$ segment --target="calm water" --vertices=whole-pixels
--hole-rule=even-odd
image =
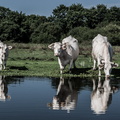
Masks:
[[[88,78],[84,79],[76,78],[70,78],[66,79],[62,78],[52,78],[30,77],[6,77],[0,76],[0,120],[55,120],[108,120],[119,120],[120,118],[120,90],[119,92],[120,84],[120,80],[118,79],[104,80],[104,78],[100,79],[94,79]]]

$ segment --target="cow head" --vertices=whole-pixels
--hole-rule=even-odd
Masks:
[[[8,46],[5,44],[4,43],[3,49],[3,53],[6,53],[6,51],[12,49],[12,46]]]
[[[4,45],[1,41],[0,44],[0,56],[2,56]]]
[[[112,67],[118,67],[118,64],[113,62],[106,62],[103,60],[101,60],[101,64],[99,66],[100,68],[104,68],[104,70],[106,77],[110,77],[111,71],[112,71]]]
[[[5,44],[4,43],[2,51],[2,55],[3,61],[8,54],[8,51],[13,48],[11,47],[13,46],[8,46]]]
[[[53,50],[54,50],[54,56],[59,57],[61,55],[62,49],[62,44],[60,42],[56,42],[51,44],[47,47],[49,48]]]
[[[111,63],[105,63],[104,68],[104,70],[106,77],[110,77],[111,71],[112,71],[112,67]]]

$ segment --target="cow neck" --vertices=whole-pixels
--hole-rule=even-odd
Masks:
[[[111,59],[109,48],[109,44],[108,46],[106,42],[104,46],[104,50],[103,54],[105,62],[108,63],[112,60]]]
[[[60,59],[66,60],[67,58],[67,51],[65,50],[63,50],[61,56],[60,54]]]

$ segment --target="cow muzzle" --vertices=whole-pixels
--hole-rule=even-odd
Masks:
[[[60,55],[57,53],[54,54],[55,57],[59,57]]]
[[[110,75],[106,75],[106,79],[110,79]]]

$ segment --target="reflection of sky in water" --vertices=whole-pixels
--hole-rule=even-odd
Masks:
[[[7,86],[8,90],[7,94],[11,96],[11,99],[7,99],[3,102],[2,100],[0,103],[0,119],[8,120],[13,120],[15,119],[20,120],[25,118],[31,120],[37,120],[41,119],[43,120],[54,119],[52,120],[59,119],[59,120],[64,119],[74,120],[81,119],[90,120],[90,119],[94,120],[98,118],[98,119],[107,120],[105,119],[113,120],[113,119],[117,120],[120,118],[120,114],[119,110],[120,106],[120,93],[119,89],[116,93],[112,94],[112,97],[111,102],[107,109],[107,110],[104,115],[100,114],[96,115],[94,111],[91,110],[91,96],[93,89],[93,83],[92,79],[79,79],[81,78],[73,79],[65,79],[63,88],[64,87],[69,87],[68,81],[70,80],[70,82],[72,85],[72,90],[77,91],[78,96],[75,108],[69,111],[69,115],[66,109],[53,110],[52,107],[48,106],[49,103],[52,103],[53,97],[57,94],[60,81],[60,79],[58,78],[50,78],[30,77],[17,78],[13,77],[6,77],[5,79]],[[110,82],[110,86],[115,86],[120,87],[120,80],[111,80]],[[70,90],[65,88],[66,90],[60,93],[62,93],[62,94],[67,91],[68,92],[65,98],[73,92],[69,92],[68,91]],[[64,100],[61,100],[62,105],[65,105]],[[100,82],[104,83],[104,79]],[[96,86],[97,84],[97,80],[96,80]]]

